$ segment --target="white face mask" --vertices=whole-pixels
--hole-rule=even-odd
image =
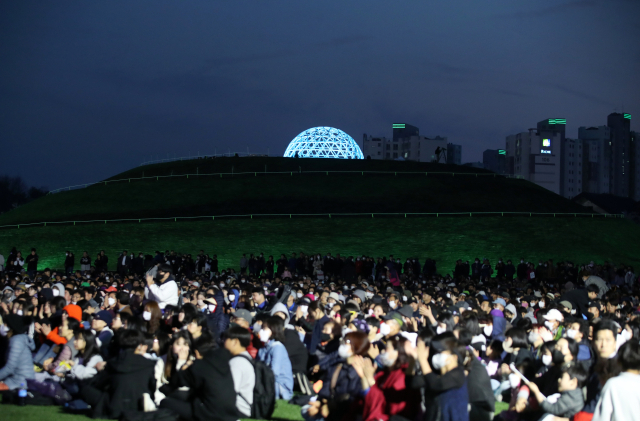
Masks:
[[[490,336],[491,336],[493,330],[493,326],[491,325],[487,325],[489,326],[485,326],[483,329],[484,334],[489,337]]]
[[[209,304],[208,307],[208,308],[211,313],[215,312],[217,306],[213,304]]]
[[[551,365],[552,361],[552,355],[543,355],[542,357],[542,361],[545,366],[547,366]]]
[[[308,313],[308,306],[304,305],[300,305],[299,307],[301,310],[304,316],[306,316]]]
[[[390,367],[394,365],[397,357],[395,358],[390,357],[388,352],[385,352],[378,357],[380,363],[385,367]]]
[[[520,384],[521,379],[520,379],[519,375],[518,375],[514,373],[510,373],[508,377],[509,383],[512,389],[513,389],[517,388]]]
[[[396,308],[396,302],[394,301],[389,301],[389,306],[394,309]]]
[[[533,331],[528,334],[528,341],[530,344],[534,344],[535,342],[539,340],[540,337],[538,333]]]
[[[568,338],[575,339],[576,335],[577,335],[578,331],[573,329],[569,329],[566,331],[566,335]]]
[[[442,353],[438,353],[432,356],[432,365],[435,370],[441,370],[446,364],[448,357],[449,356]]]
[[[204,300],[197,300],[197,304],[200,306],[203,306],[204,304]]]
[[[538,304],[538,306],[540,309],[544,309],[545,307],[545,303],[544,301],[540,301]]]
[[[436,331],[438,335],[443,333],[446,332],[446,327],[438,326],[437,325]]]
[[[109,299],[108,297],[108,305],[111,306],[115,305],[116,301],[115,299],[110,297]]]
[[[145,321],[149,321],[151,318],[151,313],[148,311],[144,311],[143,314],[143,318]]]
[[[55,288],[51,291],[53,292],[53,296],[59,296],[60,292],[59,293],[59,289]]]
[[[555,329],[555,328],[552,321],[545,321],[544,324],[550,331],[554,331]]]
[[[17,310],[16,314],[20,316],[24,315],[23,314],[23,310]]]
[[[0,324],[0,336],[6,337],[8,333],[9,329],[6,325],[2,324],[1,326]]]
[[[271,336],[271,332],[272,331],[263,329],[259,331],[258,335],[261,342],[266,343],[268,342]]]
[[[370,299],[374,296],[373,292],[366,292],[366,298]]]
[[[301,293],[297,293],[296,296],[298,298],[302,298],[303,296],[303,294]]]
[[[389,325],[385,323],[382,323],[380,326],[380,333],[384,336],[388,335],[390,333],[390,329],[391,330]]]
[[[224,283],[220,283],[219,285],[221,289],[225,287],[227,285]]]
[[[230,302],[234,302],[235,300],[235,295],[233,294],[229,295],[228,296]]]
[[[351,348],[351,346],[347,344],[341,344],[338,349],[338,353],[341,358],[346,359],[353,355]]]

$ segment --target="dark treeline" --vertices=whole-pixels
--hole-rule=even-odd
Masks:
[[[0,175],[0,214],[22,205],[47,194],[49,190],[45,187],[28,187],[21,177],[13,177],[6,175]]]

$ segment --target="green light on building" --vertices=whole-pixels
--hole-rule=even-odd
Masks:
[[[498,151],[499,156],[500,155],[506,155],[506,150],[500,149]]]
[[[629,119],[630,121],[631,117],[631,114],[626,113],[622,116],[626,119]]]
[[[555,119],[548,119],[548,123],[553,125],[557,124],[561,124],[566,125],[566,119],[561,118],[557,118]]]
[[[403,129],[405,128],[405,124],[393,124],[393,129]]]

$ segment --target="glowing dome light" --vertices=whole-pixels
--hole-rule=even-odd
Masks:
[[[357,143],[348,135],[344,132],[338,129],[330,127],[316,127],[308,129],[301,133],[292,140],[284,153],[284,157],[295,157],[296,155],[301,158],[327,158],[350,159],[364,159],[362,152]]]

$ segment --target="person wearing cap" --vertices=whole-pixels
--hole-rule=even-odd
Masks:
[[[564,320],[562,313],[556,309],[550,309],[543,317],[545,320],[544,324],[554,336],[553,340],[557,340],[561,338],[563,334],[564,328],[560,325]]]
[[[105,360],[109,358],[109,344],[113,336],[113,332],[110,328],[113,320],[112,314],[106,310],[102,310],[97,313],[94,316],[91,326],[95,333],[97,342],[100,347],[101,354]]]
[[[172,269],[170,265],[162,264],[157,267],[157,278],[154,280],[150,274],[146,274],[146,279],[147,285],[145,289],[145,298],[151,300],[158,302],[160,309],[164,309],[168,305],[177,306],[179,301],[179,295],[178,286],[172,274]]]
[[[0,336],[8,338],[8,348],[6,354],[7,356],[5,364],[0,370],[0,391],[14,390],[27,385],[27,380],[33,380],[35,376],[32,357],[32,353],[35,349],[35,345],[32,338],[27,334],[29,326],[24,317],[16,314],[9,314],[2,317],[0,323]]]
[[[506,326],[507,322],[504,316],[504,310],[506,306],[506,301],[502,298],[497,298],[492,303],[494,308],[490,313],[493,318],[493,329],[491,335],[491,339],[497,339],[504,342],[504,334],[506,330]]]
[[[255,359],[257,355],[258,349],[254,345],[254,336],[251,330],[251,327],[253,318],[249,310],[243,309],[237,309],[231,316],[230,323],[230,327],[235,324],[246,329],[250,331],[251,337],[251,343],[245,348],[251,357]]]
[[[399,312],[393,311],[383,317],[383,321],[380,326],[380,332],[383,336],[382,339],[373,345],[379,345],[386,346],[387,342],[400,334],[402,327],[404,325],[403,316]]]

